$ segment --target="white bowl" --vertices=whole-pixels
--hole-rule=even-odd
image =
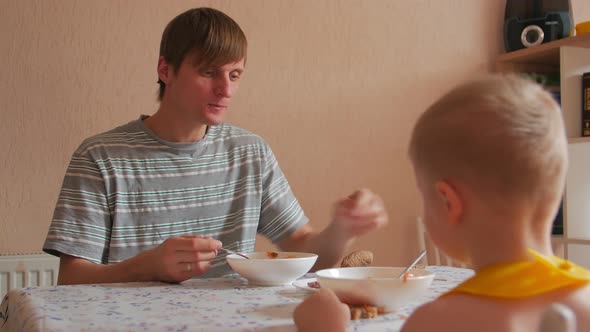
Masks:
[[[275,258],[270,258],[267,252],[255,252],[246,254],[250,259],[233,254],[226,256],[227,261],[233,270],[248,280],[248,283],[252,285],[271,286],[290,284],[300,277],[307,273],[314,265],[318,256],[311,253],[287,252],[277,252],[278,256]]]
[[[405,280],[397,278],[404,269],[403,267],[349,267],[347,268],[336,268],[320,270],[316,272],[317,279],[321,288],[327,288],[333,290],[341,301],[351,304],[369,304],[383,307],[388,311],[393,311],[424,294],[434,279],[434,273],[423,269],[412,269],[408,272],[412,275]]]

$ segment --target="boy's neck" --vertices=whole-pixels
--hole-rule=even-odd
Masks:
[[[543,255],[553,255],[551,243],[551,222],[545,222],[533,219],[541,217],[528,213],[521,213],[508,218],[504,217],[494,220],[492,217],[487,220],[478,219],[478,225],[474,225],[472,234],[474,235],[468,239],[468,244],[471,254],[471,262],[472,266],[476,271],[493,264],[506,262],[528,260],[532,259],[528,253],[528,249],[532,249]],[[481,225],[491,225],[487,227]]]

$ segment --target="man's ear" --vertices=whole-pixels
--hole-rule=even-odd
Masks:
[[[172,69],[171,65],[168,64],[164,57],[165,56],[160,56],[159,59],[157,69],[158,75],[160,80],[166,84],[168,83],[170,74],[171,74]]]
[[[464,212],[464,203],[461,196],[457,190],[448,182],[444,180],[440,180],[435,183],[435,188],[438,195],[445,203],[447,215],[447,219],[450,224],[456,224],[460,223],[462,216]]]

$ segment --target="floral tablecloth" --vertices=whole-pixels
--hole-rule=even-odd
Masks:
[[[0,331],[210,331],[296,331],[292,318],[292,314],[296,305],[301,302],[308,293],[291,285],[274,287],[261,287],[249,286],[245,280],[235,274],[221,278],[203,279],[192,279],[179,284],[169,284],[157,282],[84,285],[16,289],[9,292],[0,306]],[[431,265],[428,269],[436,273],[433,283],[426,294],[397,311],[372,319],[352,321],[349,331],[398,331],[405,319],[417,306],[436,297],[472,275],[472,270]],[[304,277],[313,277],[312,273]]]

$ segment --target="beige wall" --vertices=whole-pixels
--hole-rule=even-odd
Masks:
[[[413,217],[420,212],[420,204],[405,151],[411,126],[419,113],[450,86],[472,75],[487,71],[496,55],[502,50],[503,1],[477,0],[386,0],[356,1],[318,0],[152,1],[3,0],[0,17],[0,253],[39,251],[45,237],[64,172],[71,154],[83,138],[155,111],[157,53],[162,29],[173,16],[190,7],[209,5],[223,10],[239,22],[249,38],[250,45],[247,72],[229,118],[230,122],[256,132],[270,142],[297,196],[315,226],[321,228],[327,224],[333,201],[359,187],[369,187],[382,195],[391,217],[391,224],[385,229],[356,243],[356,247],[375,251],[378,264],[401,264],[417,251]],[[590,19],[590,4],[585,0],[573,0],[576,20]],[[268,244],[262,241],[258,248],[267,248]]]

